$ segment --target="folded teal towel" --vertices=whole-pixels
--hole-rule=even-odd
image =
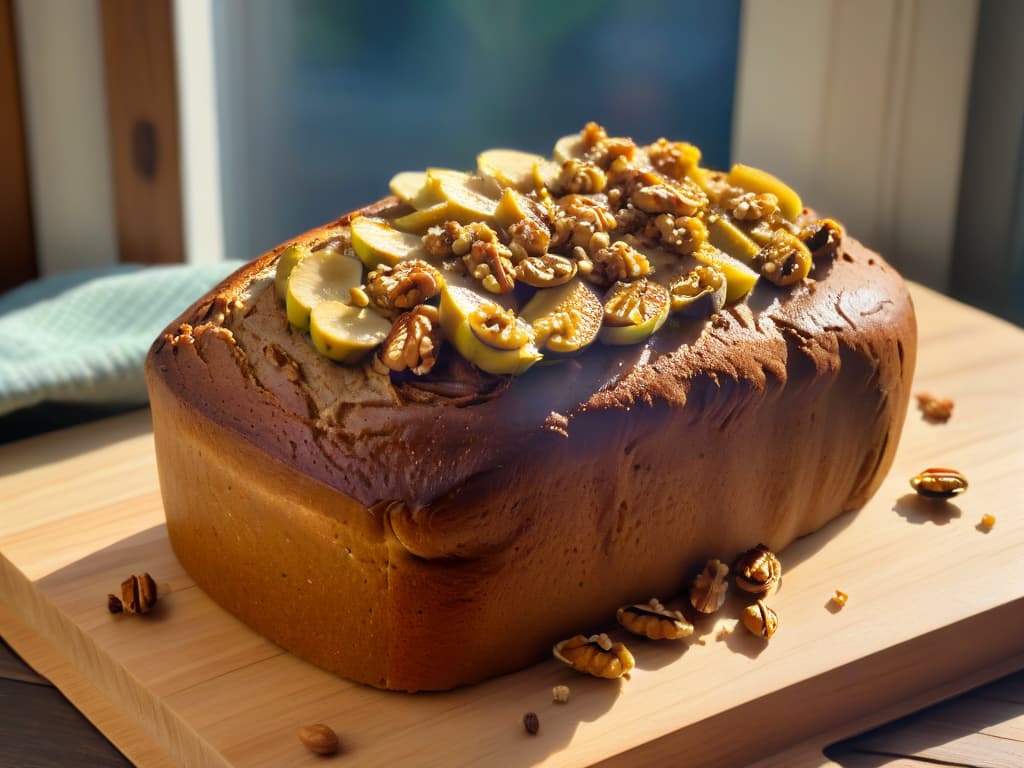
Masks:
[[[211,265],[184,265],[149,267],[127,265],[58,275],[27,283],[0,297],[0,415],[44,402],[139,405],[147,400],[142,368],[147,350],[160,331],[197,298],[242,263],[227,261]]]

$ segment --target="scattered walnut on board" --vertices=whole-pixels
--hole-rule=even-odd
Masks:
[[[705,614],[711,614],[718,610],[724,604],[728,588],[728,581],[729,567],[717,559],[713,559],[708,561],[703,570],[697,575],[690,589],[690,603],[698,611]]]
[[[946,423],[951,417],[954,406],[954,402],[949,399],[937,397],[927,392],[920,392],[915,395],[919,409],[926,420],[935,423]]]
[[[340,746],[338,737],[334,730],[322,723],[318,723],[301,727],[298,732],[299,739],[307,749],[316,754],[325,756],[335,754]]]
[[[764,544],[759,544],[741,555],[734,566],[735,574],[734,580],[739,588],[747,592],[754,594],[766,593],[778,584],[781,578],[781,564],[777,556]]]
[[[564,704],[568,703],[570,696],[570,688],[566,685],[557,685],[552,688],[552,698],[555,703]]]
[[[632,633],[654,640],[669,639],[680,639],[693,635],[694,627],[688,622],[680,611],[666,609],[657,598],[653,598],[647,603],[628,606],[617,609],[617,619],[619,624]]]
[[[158,599],[157,585],[147,571],[140,576],[131,575],[121,583],[121,594],[120,598],[112,594],[107,595],[107,607],[109,612],[113,614],[123,613],[130,614],[145,614],[150,612]]]
[[[934,467],[925,469],[910,479],[910,483],[913,489],[920,495],[926,498],[947,500],[967,491],[968,482],[965,476],[957,470],[949,468]]]
[[[777,613],[771,608],[767,606],[763,600],[757,600],[754,604],[747,606],[742,615],[742,623],[751,633],[766,640],[773,636],[778,627],[779,621]]]
[[[606,633],[590,636],[578,635],[558,643],[553,647],[553,656],[577,671],[594,676],[609,679],[619,678],[629,673],[635,666],[635,660],[628,648],[621,642],[612,642]]]

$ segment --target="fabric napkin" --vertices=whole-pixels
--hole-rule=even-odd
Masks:
[[[195,300],[241,264],[238,260],[206,265],[181,265],[150,267],[126,265],[55,275],[28,283],[0,296],[0,415],[45,402],[134,405],[147,402],[143,365],[149,346],[166,325]]]

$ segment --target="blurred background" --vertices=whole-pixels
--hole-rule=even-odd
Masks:
[[[663,135],[698,143],[712,168],[740,161],[770,169],[798,189],[808,204],[845,222],[851,233],[880,251],[908,277],[1024,325],[1024,110],[1024,3],[1004,0],[639,0],[627,4],[608,0],[392,0],[386,3],[299,0],[0,0],[0,236],[0,338],[43,327],[30,306],[64,296],[99,277],[136,275],[139,264],[184,264],[193,279],[138,301],[138,339],[148,339],[236,260],[248,260],[293,235],[386,194],[392,173],[431,165],[470,168],[479,149],[502,146],[547,153],[556,139],[592,119],[645,143]],[[97,287],[73,323],[93,338],[131,320]],[[0,393],[36,359],[67,338],[68,312],[60,310],[54,335],[33,352],[0,350]],[[70,399],[102,401],[109,380],[83,390],[75,380]],[[43,394],[17,400],[17,408],[57,396]]]

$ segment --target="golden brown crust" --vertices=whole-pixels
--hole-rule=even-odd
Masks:
[[[790,290],[759,285],[748,301],[725,311],[713,323],[684,322],[633,348],[595,348],[570,361],[534,369],[516,380],[452,376],[455,398],[421,390],[415,396],[371,370],[343,369],[311,352],[307,341],[289,329],[269,294],[250,296],[253,280],[271,266],[280,247],[239,271],[187,311],[153,347],[147,365],[161,478],[171,542],[187,570],[217,601],[281,645],[327,668],[372,685],[409,690],[449,688],[521,667],[543,655],[555,639],[608,624],[619,605],[677,591],[694,565],[712,556],[729,558],[761,541],[775,550],[871,497],[892,461],[907,405],[916,349],[916,328],[910,298],[899,276],[882,259],[848,237],[836,259],[817,265],[810,282]],[[344,219],[298,238],[311,244],[343,233]],[[504,631],[509,626],[536,628],[532,635]]]

